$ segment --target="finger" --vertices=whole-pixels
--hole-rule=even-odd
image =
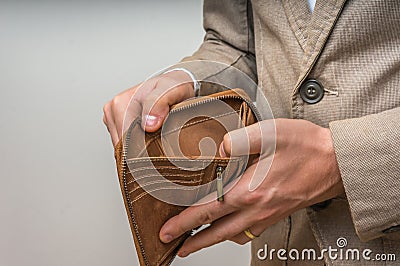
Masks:
[[[266,153],[270,153],[274,151],[275,145],[275,125],[274,120],[266,120],[252,125],[229,132],[225,135],[221,144],[220,149],[220,154],[227,156],[239,156],[253,154]]]
[[[109,129],[107,125],[107,121],[106,116],[107,115],[103,114],[103,122],[109,132]]]
[[[136,118],[140,116],[142,108],[141,105],[134,96],[133,96],[128,105],[123,115],[122,123],[123,124],[119,125],[120,130],[118,131],[119,135],[120,139],[126,131],[127,131],[131,124]]]
[[[224,196],[224,201],[220,202],[216,200],[217,196],[216,192],[212,192],[201,199],[192,206],[186,209],[176,216],[168,220],[160,230],[160,238],[162,241],[167,243],[178,237],[184,233],[199,226],[211,223],[214,221],[239,209],[242,203],[241,204],[242,197],[238,196],[242,194],[241,186],[236,185],[240,182],[244,182],[244,186],[242,188],[247,188],[248,184],[246,180],[238,179],[230,182],[224,187],[224,191],[228,192]]]
[[[113,116],[116,129],[117,130],[118,140],[122,138],[123,134],[128,128],[135,118],[139,116],[141,112],[141,106],[135,97],[135,91],[131,95],[123,97],[117,97],[113,99],[113,103],[112,107],[113,111]]]
[[[103,114],[103,122],[106,126],[108,131],[109,131],[113,145],[114,147],[117,143],[119,138],[118,137],[118,133],[116,129],[116,127],[112,118],[108,118],[108,117],[110,114],[110,106],[111,105],[107,104],[103,107],[104,116]]]
[[[251,241],[251,239],[246,236],[244,232],[244,231],[231,238],[229,240],[236,243],[240,245],[243,245]]]
[[[181,85],[169,87],[170,85],[167,81],[167,84],[161,82],[143,102],[142,119],[144,129],[148,132],[153,132],[159,129],[167,116],[171,106],[184,100],[194,96],[193,88],[187,83]]]
[[[112,143],[114,147],[116,146],[120,138],[115,126],[112,126],[110,130],[109,128],[109,132],[111,137]]]
[[[251,226],[254,222],[252,215],[251,211],[244,211],[236,212],[227,216],[226,216],[215,222],[209,227],[199,232],[193,236],[187,239],[177,254],[181,257],[184,257],[203,248],[211,246],[229,239],[237,235],[245,230]]]
[[[190,230],[206,224],[209,224],[218,219],[228,214],[233,212],[235,208],[225,203],[229,199],[226,197],[224,203],[213,201],[209,203],[202,205],[196,206],[192,206],[188,208],[183,211],[178,215],[173,217],[166,222],[161,229],[159,235],[162,242],[166,243],[170,242],[180,236],[186,232]]]
[[[246,235],[245,231],[243,229],[243,231],[231,238],[229,240],[234,242],[240,245],[243,245],[255,239],[253,239]],[[254,225],[248,228],[247,228],[253,236],[257,238],[265,231],[266,227],[265,225],[261,223],[258,223]]]
[[[168,113],[170,106],[177,103],[194,96],[193,81],[189,75],[183,71],[172,71],[162,75],[154,80],[154,88],[149,95],[148,91],[143,95],[142,102],[143,109],[142,114],[143,128],[149,132],[153,132],[159,129]]]

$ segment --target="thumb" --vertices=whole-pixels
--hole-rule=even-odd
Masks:
[[[194,96],[194,92],[192,87],[189,83],[186,83],[167,89],[163,86],[158,87],[152,91],[150,95],[146,97],[142,104],[142,127],[148,132],[155,132],[160,128],[168,114],[171,106],[182,101],[186,99]]]
[[[227,133],[224,137],[219,149],[221,157],[234,156],[241,156],[253,154],[263,154],[271,152],[275,149],[275,125],[273,120],[268,120],[253,124],[249,126],[232,131]]]

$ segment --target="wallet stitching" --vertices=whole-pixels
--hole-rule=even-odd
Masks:
[[[189,172],[194,172],[189,170],[180,169],[175,166],[157,166],[156,169],[159,170],[179,170]],[[136,172],[148,170],[153,170],[156,168],[153,166],[146,166],[142,167],[139,167],[134,169],[130,169],[130,172]],[[131,162],[132,165],[135,162]]]
[[[188,175],[182,174],[146,174],[148,175],[144,175],[138,178],[133,177],[133,180],[127,183],[127,185],[128,185],[142,179],[150,177],[160,177],[158,176],[167,177],[187,177]],[[191,176],[191,177],[195,177],[200,176],[204,174],[205,173],[202,172],[198,173],[189,175]],[[201,179],[200,178],[195,180],[196,182],[201,181]]]
[[[146,190],[142,188],[152,185],[157,184],[167,184],[170,182],[171,182],[177,185],[181,185],[176,183],[189,184],[196,184],[201,182],[201,180],[194,181],[188,180],[182,180],[176,179],[174,180],[166,180],[168,181],[163,180],[159,180],[151,181],[145,184],[138,184],[139,186],[135,188],[132,188],[134,189],[128,192],[131,193],[132,193],[141,188],[144,190]]]
[[[137,172],[147,170],[154,170],[154,166],[142,166],[144,167],[139,167],[134,169],[130,169],[130,172]],[[176,168],[172,166],[157,166],[157,171],[158,169],[161,170],[165,169],[169,170],[172,169],[176,170]],[[131,164],[135,163],[136,162],[131,162]],[[188,171],[187,169],[186,171]]]
[[[165,182],[175,182],[188,183],[188,184],[201,182],[201,178],[197,178],[194,180],[187,180],[177,179],[171,180],[167,179],[161,180],[157,180],[149,181],[149,183],[142,184],[138,184],[140,183],[136,181],[138,180],[136,179],[131,182],[130,182],[126,184],[129,185],[136,182],[139,186],[147,186],[145,185],[152,183],[150,182],[155,182],[157,181],[158,183]],[[159,175],[150,175],[152,176],[147,176],[139,179],[139,180],[153,176],[159,177],[157,176]],[[201,176],[204,174],[196,174],[196,176]],[[174,177],[177,175],[171,175],[170,176]]]
[[[241,159],[239,158],[232,157],[228,158],[210,158],[206,159],[202,158],[192,159],[176,158],[158,157],[143,157],[139,158],[132,158],[125,161],[129,164],[133,164],[136,160],[141,162],[146,160],[148,161],[163,162],[167,161],[172,162],[189,162],[193,161],[193,163],[196,161],[203,161],[207,162],[211,161],[224,162],[228,163],[230,161],[237,161]]]

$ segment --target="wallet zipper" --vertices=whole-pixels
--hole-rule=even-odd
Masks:
[[[126,161],[127,157],[127,151],[131,133],[133,123],[132,123],[127,132],[124,145],[123,144],[122,167],[122,177],[124,185],[125,195],[127,199],[128,207],[130,214],[133,227],[133,228],[135,232],[138,244],[146,266],[150,266],[145,253],[144,251],[144,247],[142,241],[140,237],[138,228],[133,212],[130,201],[126,178],[127,165]]]
[[[150,266],[145,253],[143,244],[140,237],[136,221],[133,212],[131,205],[127,187],[126,176],[126,171],[127,165],[126,161],[127,157],[127,150],[133,123],[132,123],[126,134],[125,142],[123,146],[123,150],[122,161],[123,159],[122,168],[122,177],[124,185],[125,195],[128,201],[128,209],[129,209],[132,222],[142,256],[146,266]],[[245,101],[252,111],[256,117],[258,121],[261,121],[261,116],[259,112],[255,106],[252,101],[237,95],[223,95],[213,98],[208,98],[204,100],[200,101],[181,107],[171,110],[170,113],[174,113],[183,110],[197,106],[201,104],[212,102],[217,100],[226,99],[239,99]],[[220,166],[217,169],[217,189],[218,201],[223,201],[223,172],[224,168]],[[175,253],[167,264],[167,265],[171,265],[177,254]]]
[[[261,115],[252,101],[242,97],[238,95],[220,95],[222,96],[214,97],[210,97],[200,101],[192,103],[188,105],[184,106],[174,109],[171,110],[170,113],[173,113],[187,109],[203,104],[219,100],[226,99],[239,99],[245,101],[250,108],[252,112],[253,112],[257,119],[257,121],[261,121],[262,120]]]
[[[216,169],[216,174],[217,192],[217,201],[222,202],[224,201],[223,184],[223,173],[224,169],[222,166],[218,166]]]
[[[132,128],[133,122],[132,124],[127,131],[124,146],[123,144],[122,161],[123,159],[122,166],[122,178],[124,186],[125,196],[127,198],[128,206],[133,227],[134,230],[136,235],[137,240],[144,262],[146,266],[151,266],[147,259],[146,255],[142,241],[140,237],[138,228],[134,215],[131,205],[127,186],[126,175],[127,161],[126,163],[127,155],[127,150]],[[171,258],[171,259],[167,264],[167,266],[171,265],[173,261],[177,255],[176,251]]]

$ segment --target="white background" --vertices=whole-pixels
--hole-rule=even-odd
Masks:
[[[0,262],[0,266],[23,265],[38,266],[79,265],[138,265],[116,175],[112,146],[106,129],[102,123],[102,105],[120,91],[130,87],[157,71],[174,63],[183,57],[192,53],[200,44],[203,36],[201,5],[199,0],[183,1],[18,1],[0,1],[0,115],[1,123],[0,152]],[[249,265],[249,246],[241,247],[234,244],[225,243],[193,255],[183,261],[179,259],[172,265]]]

